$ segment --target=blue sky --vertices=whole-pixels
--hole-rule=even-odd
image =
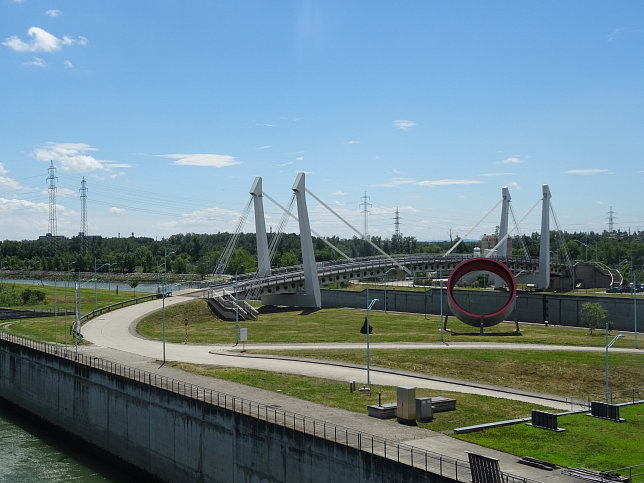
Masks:
[[[399,207],[401,232],[427,241],[465,235],[501,197],[501,188],[508,185],[516,218],[521,220],[541,196],[541,184],[549,184],[559,224],[567,231],[603,231],[612,206],[616,229],[644,230],[644,3],[640,1],[307,1],[70,1],[0,0],[0,239],[32,239],[48,231],[47,169],[52,159],[57,169],[57,234],[72,236],[80,229],[80,182],[87,179],[88,233],[102,236],[137,235],[160,238],[176,233],[211,233],[234,230],[255,176],[262,176],[265,192],[287,205],[297,172],[307,172],[307,188],[362,230],[361,196],[369,196],[369,234],[389,237],[394,231],[394,211]],[[354,233],[309,197],[310,224],[319,234],[350,236]],[[468,238],[492,232],[501,215],[499,206]],[[521,233],[539,231],[539,206],[521,222]],[[265,201],[267,224],[276,228],[282,213],[269,200]],[[286,231],[299,231],[292,220]],[[245,230],[252,230],[252,213]]]

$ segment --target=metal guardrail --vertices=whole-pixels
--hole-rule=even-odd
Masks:
[[[186,382],[124,365],[119,363],[78,353],[68,347],[35,341],[0,331],[0,339],[78,363],[102,371],[193,399],[309,435],[327,440],[392,460],[402,464],[463,482],[470,482],[472,477],[469,462],[461,460],[357,430],[253,401]],[[539,483],[539,481],[502,472],[504,483]]]
[[[126,307],[127,306],[136,304],[140,302],[150,301],[156,299],[161,298],[163,294],[157,293],[131,299],[105,306],[81,316],[79,321],[84,322],[90,320],[95,317],[114,310]]]
[[[644,387],[635,387],[630,389],[611,391],[608,394],[608,401],[606,401],[607,396],[607,392],[593,393],[588,395],[588,407],[590,407],[592,401],[602,401],[610,403],[608,404],[630,403],[634,403],[638,401],[644,400]]]

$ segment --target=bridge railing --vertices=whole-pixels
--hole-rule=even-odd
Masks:
[[[361,431],[286,410],[215,390],[104,359],[76,352],[68,347],[35,341],[0,331],[0,339],[35,350],[49,354],[111,374],[164,390],[276,425],[376,455],[419,469],[463,482],[470,482],[472,477],[469,462]],[[503,472],[503,482],[511,482],[538,483],[538,481]]]

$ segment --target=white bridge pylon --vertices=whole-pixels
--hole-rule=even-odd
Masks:
[[[343,257],[352,262],[351,258],[332,244],[328,240],[311,229],[306,201],[307,193],[338,218],[389,260],[396,266],[410,275],[410,270],[398,262],[376,245],[364,234],[359,231],[309,190],[305,187],[305,173],[300,172],[297,176],[292,188],[297,202],[298,216],[294,215],[262,190],[262,177],[256,177],[250,192],[254,202],[258,261],[258,268],[257,277],[262,279],[271,275],[270,261],[271,257],[268,247],[262,197],[266,197],[274,203],[288,215],[296,219],[299,223],[301,248],[304,273],[304,290],[299,290],[293,293],[283,293],[262,295],[262,304],[279,305],[321,308],[321,299],[318,274],[311,234],[313,233]]]
[[[320,285],[312,240],[312,233],[349,261],[353,260],[323,237],[311,229],[306,200],[307,193],[388,259],[398,268],[410,274],[410,270],[405,266],[390,256],[309,190],[305,187],[305,173],[298,173],[292,188],[294,194],[289,207],[285,208],[263,191],[261,176],[254,179],[250,192],[254,208],[258,266],[256,276],[257,281],[271,277],[271,259],[276,239],[272,240],[269,248],[264,214],[263,197],[267,198],[278,206],[286,215],[296,219],[299,224],[304,277],[304,283],[294,284],[292,292],[286,292],[262,294],[262,303],[269,305],[281,305],[298,307],[317,308],[321,307]],[[538,286],[542,289],[547,289],[550,284],[550,238],[549,234],[551,205],[548,185],[542,185],[543,195],[518,222],[511,207],[511,197],[507,187],[502,187],[502,197],[468,233],[468,235],[502,202],[501,219],[498,244],[484,256],[508,257],[508,238],[513,231],[521,235],[519,224],[542,202],[542,218]],[[290,212],[293,200],[297,201],[297,216]],[[444,256],[448,256],[467,235],[457,242]],[[513,216],[514,226],[509,230],[509,215]],[[280,235],[285,223],[284,218],[276,238]],[[529,259],[525,245],[524,250]]]

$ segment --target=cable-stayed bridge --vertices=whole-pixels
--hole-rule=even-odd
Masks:
[[[542,195],[519,221],[512,210],[510,193],[507,187],[502,188],[502,197],[461,239],[444,254],[423,254],[390,256],[314,194],[305,187],[305,173],[299,173],[292,188],[293,194],[286,208],[262,190],[262,177],[255,178],[250,191],[250,198],[241,216],[236,230],[231,237],[218,263],[215,274],[223,275],[252,205],[254,210],[258,265],[256,274],[240,277],[234,281],[234,289],[242,298],[259,299],[266,305],[281,305],[303,307],[321,307],[320,286],[355,280],[379,280],[383,282],[404,276],[435,277],[446,277],[457,264],[475,255],[465,255],[452,253],[459,243],[478,227],[485,218],[501,204],[498,244],[484,254],[501,260],[522,283],[531,283],[543,290],[551,288],[551,277],[574,279],[574,265],[569,258],[563,242],[564,261],[553,263],[550,258],[550,227],[552,218],[558,230],[554,233],[561,233],[551,201],[551,195],[548,185],[542,185]],[[353,259],[334,246],[323,236],[311,229],[306,200],[308,194],[345,224],[362,239],[373,246],[380,256],[357,259]],[[521,241],[520,223],[540,204],[542,205],[541,241],[539,258],[531,258],[525,248],[521,257],[508,257],[508,239],[514,232]],[[270,262],[289,217],[296,219],[299,224],[303,265],[277,269],[272,269]],[[278,206],[284,212],[278,228],[269,245],[266,230],[263,203],[265,197]],[[314,234],[342,256],[342,260],[316,263],[311,235]],[[291,212],[297,202],[297,215]],[[227,282],[228,290],[233,290],[232,283]],[[214,285],[210,290],[210,294],[214,293]]]

